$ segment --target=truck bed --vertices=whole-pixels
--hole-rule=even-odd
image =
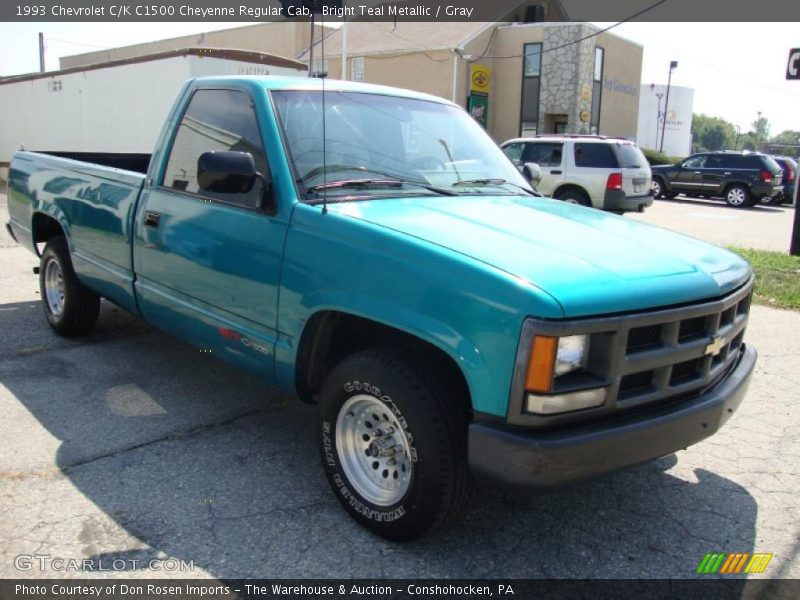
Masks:
[[[8,189],[8,207],[12,232],[20,243],[38,250],[30,226],[36,229],[37,223],[48,218],[58,220],[67,234],[76,273],[82,281],[106,297],[129,310],[136,311],[133,290],[132,242],[135,207],[146,176],[142,172],[122,169],[35,152],[16,152],[12,158]],[[130,156],[117,158],[118,163],[140,169],[144,159]],[[105,155],[107,163],[112,155]]]

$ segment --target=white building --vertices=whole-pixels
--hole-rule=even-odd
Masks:
[[[180,89],[187,80],[194,77],[218,75],[263,75],[306,76],[307,68],[303,63],[278,56],[249,51],[206,48],[187,48],[57,71],[0,78],[0,106],[9,107],[14,117],[0,119],[0,178],[6,178],[11,155],[23,145],[27,150],[72,153],[149,155]]]
[[[674,157],[685,157],[692,153],[692,133],[691,135],[694,89],[678,86],[670,86],[668,107],[666,104],[667,85],[646,84],[641,86],[639,97],[639,113],[637,133],[637,142],[640,147],[657,150],[662,148],[662,127],[663,129],[663,151],[666,155]],[[664,115],[666,109],[666,126],[664,126]]]

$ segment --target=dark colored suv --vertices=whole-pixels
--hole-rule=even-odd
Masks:
[[[767,204],[775,204],[792,203],[794,199],[794,189],[797,184],[797,170],[798,164],[794,158],[783,156],[773,156],[773,158],[783,170],[783,180],[784,188],[782,196],[768,199],[765,198],[761,201]]]
[[[663,165],[651,167],[653,192],[655,197],[674,197],[681,193],[690,196],[722,198],[732,207],[753,206],[765,197],[773,198],[782,196],[783,191],[782,180],[783,173],[781,168],[772,157],[761,153],[741,152],[709,152],[692,155],[677,165]]]

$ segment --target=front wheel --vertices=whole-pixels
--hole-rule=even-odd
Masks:
[[[100,297],[86,287],[78,280],[73,267],[66,239],[60,235],[48,240],[41,257],[40,266],[40,292],[45,316],[53,329],[59,334],[66,337],[77,337],[89,333],[97,321],[100,305]]]
[[[662,197],[664,193],[664,187],[662,182],[660,178],[653,178],[651,182],[651,191],[652,189],[654,199],[658,199]]]
[[[320,437],[323,466],[336,497],[352,517],[368,529],[388,539],[399,541],[410,540],[448,520],[463,508],[470,495],[471,478],[466,458],[468,415],[464,399],[443,384],[443,380],[414,358],[388,350],[371,350],[356,353],[343,360],[326,378],[320,396]]]

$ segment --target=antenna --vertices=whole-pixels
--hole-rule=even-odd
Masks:
[[[324,25],[324,15],[321,13],[320,19],[321,23],[321,71],[320,76],[322,80],[322,113],[323,157],[323,207],[322,211],[325,215],[327,212],[327,175],[326,128],[326,102],[325,81],[327,74],[325,67],[325,47],[324,42],[325,38]]]

